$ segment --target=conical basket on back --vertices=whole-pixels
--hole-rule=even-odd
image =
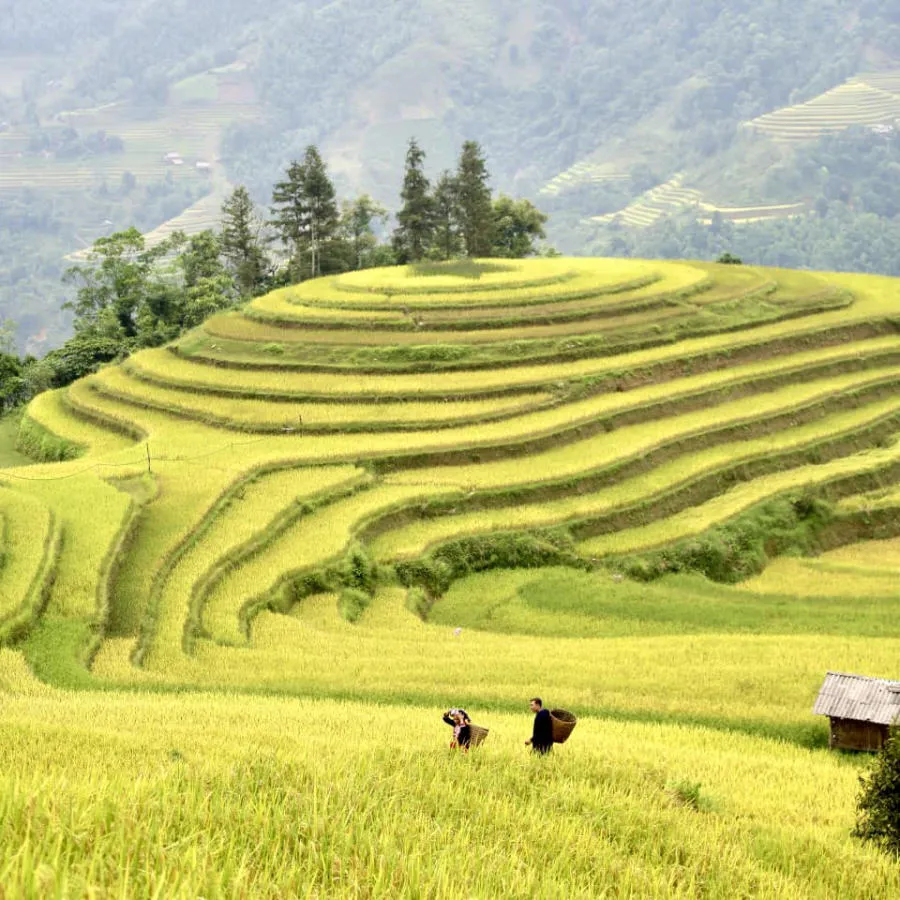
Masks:
[[[577,723],[576,717],[571,713],[562,709],[551,709],[550,712],[552,727],[552,738],[555,743],[564,743],[570,736]]]
[[[470,724],[470,747],[476,747],[482,744],[486,739],[489,733],[489,729],[474,724]]]

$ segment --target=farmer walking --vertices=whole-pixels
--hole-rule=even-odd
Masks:
[[[532,738],[525,744],[531,746],[533,752],[544,755],[550,752],[553,746],[552,725],[550,712],[543,708],[542,698],[536,697],[530,700],[530,708],[535,714]]]

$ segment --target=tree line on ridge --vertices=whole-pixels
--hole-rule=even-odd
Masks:
[[[539,249],[547,219],[529,200],[491,195],[489,171],[479,143],[464,142],[455,172],[443,171],[433,186],[426,172],[424,151],[413,138],[408,146],[395,229],[387,232],[388,212],[368,195],[340,200],[317,146],[309,145],[302,159],[291,162],[282,179],[274,185],[269,218],[262,215],[244,186],[236,187],[223,204],[220,230],[191,235],[176,232],[152,248],[134,227],[96,240],[84,262],[68,268],[63,280],[76,289],[75,298],[64,305],[74,313],[74,336],[41,359],[14,354],[10,323],[0,329],[0,414],[21,405],[43,390],[62,387],[132,352],[171,341],[212,314],[272,290],[312,278],[376,266],[428,262],[438,263],[462,257],[519,258],[553,249]]]

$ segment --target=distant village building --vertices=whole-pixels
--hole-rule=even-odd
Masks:
[[[829,716],[830,720],[830,733],[829,746],[834,749],[876,751],[881,749],[888,737],[890,726],[900,721],[900,682],[829,671],[817,698],[813,710],[813,714]]]

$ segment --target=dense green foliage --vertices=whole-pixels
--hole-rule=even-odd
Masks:
[[[900,733],[895,729],[877,758],[871,771],[861,779],[861,788],[857,803],[858,819],[855,831],[856,835],[875,844],[892,855],[900,857]]]
[[[273,191],[273,218],[272,223],[289,255],[291,280],[298,281],[305,277],[317,277],[323,273],[322,257],[327,255],[338,228],[339,218],[335,189],[317,147],[310,145],[306,150],[302,162],[292,162],[287,171],[285,180],[278,182]]]
[[[431,244],[435,221],[434,201],[431,195],[430,183],[424,171],[425,153],[415,139],[411,139],[407,149],[404,177],[400,195],[401,205],[397,213],[397,225],[393,237],[393,248],[399,263],[418,262],[424,258]]]
[[[119,185],[103,185],[87,191],[41,191],[30,188],[0,193],[0,320],[8,319],[15,323],[18,344],[35,354],[62,342],[71,331],[71,316],[59,310],[68,293],[60,281],[69,264],[64,255],[81,247],[85,234],[93,240],[131,226],[147,231],[162,221],[176,215],[198,198],[200,188],[168,180],[132,186],[124,179]]]
[[[858,271],[900,275],[900,257],[895,250],[900,242],[900,131],[883,134],[852,128],[844,134],[824,137],[802,154],[767,174],[763,190],[773,201],[805,194],[811,211],[805,215],[737,226],[716,215],[710,225],[699,224],[691,215],[665,219],[641,232],[608,226],[591,247],[596,252],[622,256],[713,259],[730,250],[752,264],[840,271]]]
[[[374,230],[388,215],[368,194],[339,202],[334,184],[316,145],[309,145],[302,161],[293,161],[272,192],[272,219],[266,224],[244,186],[234,189],[221,207],[221,232],[206,230],[189,237],[179,230],[151,247],[135,227],[96,240],[84,261],[68,268],[62,279],[77,292],[62,307],[74,313],[74,336],[40,360],[15,354],[12,323],[0,321],[0,414],[23,403],[45,389],[62,387],[138,349],[158,346],[177,337],[215,313],[265,292],[266,287],[289,285],[320,275],[426,258],[448,262],[475,241],[484,256],[520,258],[534,254],[546,219],[528,200],[491,199],[486,165],[476,142],[465,143],[457,175],[444,174],[434,196],[423,170],[424,152],[413,140],[409,147],[397,228],[390,243],[380,243]]]

